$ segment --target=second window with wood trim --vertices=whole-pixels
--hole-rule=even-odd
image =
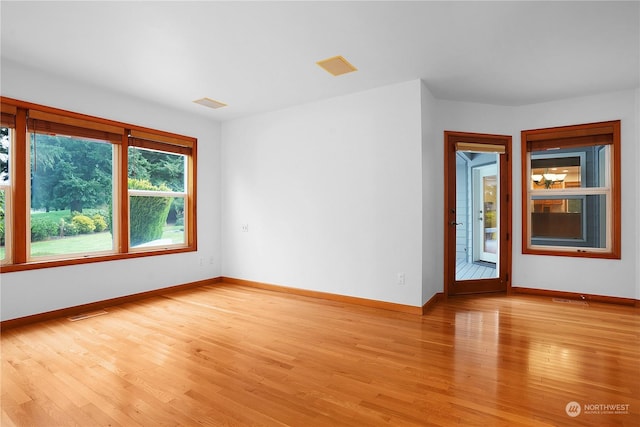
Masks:
[[[552,128],[522,131],[523,254],[556,255],[601,258],[620,258],[621,213],[620,188],[620,120]]]

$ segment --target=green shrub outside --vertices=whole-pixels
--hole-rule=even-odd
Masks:
[[[74,236],[80,234],[88,234],[94,232],[101,232],[108,229],[108,225],[103,214],[99,213],[95,213],[92,217],[87,216],[74,211],[70,215],[57,219],[55,219],[50,216],[32,216],[31,221],[31,242],[47,240],[53,237],[57,237]],[[0,211],[0,242],[4,243],[4,222]]]
[[[107,229],[107,223],[103,215],[97,213],[96,212],[91,219],[93,220],[95,227],[95,232],[101,232]]]
[[[62,228],[62,235],[65,236],[74,236],[78,234],[79,234],[79,230],[77,226],[77,225],[72,222],[67,222],[63,219],[62,219],[60,224]]]
[[[54,221],[49,219],[43,218],[38,218],[36,217],[31,219],[31,242],[45,240],[52,236],[56,236],[58,234],[59,228],[58,224]]]
[[[166,223],[172,201],[172,197],[132,196],[130,199],[130,244],[133,246],[159,239],[162,237],[164,227]],[[170,188],[163,184],[156,186],[146,180],[128,179],[128,189],[156,191],[170,191]]]
[[[80,234],[88,234],[94,232],[96,227],[93,220],[89,217],[85,215],[79,214],[81,215],[75,215],[72,219],[72,223],[77,227]]]

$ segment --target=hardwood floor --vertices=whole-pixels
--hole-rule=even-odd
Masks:
[[[600,304],[583,305],[530,296],[497,296],[455,297],[437,303],[425,317],[239,286],[219,285],[178,292],[106,309],[109,313],[73,322],[61,318],[2,332],[2,426],[359,426],[640,426],[640,312],[637,308]]]

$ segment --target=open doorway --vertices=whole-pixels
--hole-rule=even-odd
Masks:
[[[506,291],[509,287],[511,242],[511,206],[510,202],[511,180],[511,171],[509,158],[511,146],[511,138],[506,136],[445,132],[446,156],[445,181],[445,294],[450,295],[470,293]]]
[[[455,272],[456,280],[465,280],[497,277],[497,267],[500,242],[497,237],[499,233],[499,193],[500,189],[498,180],[499,158],[497,153],[477,153],[466,151],[456,151],[456,158],[456,268]]]

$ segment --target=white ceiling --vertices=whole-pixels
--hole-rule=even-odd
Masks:
[[[282,2],[141,2],[14,2],[1,0],[1,60],[8,60],[194,113],[221,120],[287,107],[404,81],[422,79],[436,98],[506,105],[521,105],[570,97],[640,87],[640,2],[516,2],[435,2],[431,1],[391,2],[294,1]],[[360,70],[335,78],[317,66],[315,61],[342,54]],[[206,96],[229,104],[215,111],[191,102]]]

